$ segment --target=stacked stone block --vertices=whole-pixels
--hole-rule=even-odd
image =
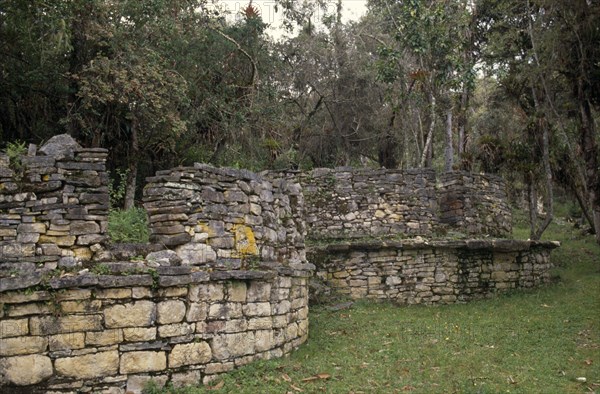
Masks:
[[[33,145],[28,155],[20,157],[12,166],[7,156],[0,154],[0,267],[3,272],[29,270],[41,267],[48,269],[54,268],[58,265],[73,265],[82,260],[90,260],[95,252],[101,249],[106,237],[109,202],[105,165],[107,151],[103,149],[83,149],[67,135],[55,136],[37,151]]]
[[[435,192],[435,173],[431,170],[379,170],[345,168],[317,169],[300,176],[305,198],[306,221],[308,229],[308,236],[313,239],[375,237],[404,235],[402,236],[430,235],[438,226],[437,204]]]
[[[215,269],[251,268],[259,264],[291,265],[305,263],[306,257],[304,247],[305,227],[303,219],[303,198],[301,186],[291,177],[284,174],[255,174],[248,171],[225,168],[217,168],[197,163],[194,167],[181,167],[168,171],[159,171],[156,176],[148,179],[148,183],[144,190],[144,205],[149,215],[152,242],[159,243],[174,249],[186,265],[209,266]]]
[[[507,201],[506,186],[503,180],[496,176],[488,174],[476,174],[465,172],[448,172],[441,176],[438,192],[440,203],[440,218],[441,222],[468,234],[502,237],[510,236],[512,229],[512,219],[511,210]]]
[[[154,274],[139,272],[126,276],[121,275],[128,263],[113,264],[111,275],[81,275],[70,281],[63,278],[53,278],[48,283],[49,291],[11,291],[0,293],[0,388],[9,392],[23,386],[30,392],[86,392],[139,393],[150,380],[160,385],[170,382],[176,386],[196,384],[210,381],[214,376],[259,359],[269,359],[287,354],[306,340],[308,331],[308,309],[307,272],[295,271],[293,276],[280,275],[275,271],[220,271],[209,273],[188,267],[160,267]]]
[[[380,237],[396,237],[405,238],[417,236],[436,237],[451,230],[470,236],[508,236],[511,232],[511,210],[507,203],[505,185],[502,179],[492,175],[452,172],[443,174],[437,185],[435,171],[426,169],[402,170],[337,168],[333,169],[316,169],[299,177],[305,194],[305,218],[308,229],[308,238],[317,240]]]
[[[551,264],[549,260],[550,251],[559,245],[555,242],[518,241],[510,240],[456,241],[430,241],[414,240],[401,242],[344,243],[312,248],[308,257],[317,267],[316,275],[325,281],[332,289],[348,295],[355,299],[365,298],[388,299],[401,304],[455,303],[485,297],[507,290],[532,287],[549,282]]]

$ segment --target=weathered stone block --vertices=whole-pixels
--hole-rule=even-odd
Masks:
[[[217,257],[216,253],[211,246],[201,243],[190,243],[177,247],[176,250],[177,255],[181,258],[182,264],[187,265],[200,265],[215,261]]]
[[[190,322],[194,322],[201,321],[206,319],[208,314],[208,303],[199,303],[195,302],[189,304],[189,308],[186,317],[186,321]]]
[[[271,316],[271,304],[268,302],[256,302],[254,303],[249,303],[243,306],[244,315],[249,317],[262,316]]]
[[[107,308],[104,312],[104,316],[106,327],[111,328],[134,327],[145,327],[153,325],[156,319],[156,304],[150,301],[145,301],[144,300],[122,305],[117,305]]]
[[[157,322],[160,324],[165,324],[178,323],[182,321],[186,313],[186,306],[183,301],[173,300],[161,302],[157,304]]]
[[[26,336],[29,332],[28,319],[4,319],[0,321],[0,338],[6,338],[20,336]]]
[[[126,392],[133,394],[142,394],[146,388],[151,382],[159,388],[163,388],[166,384],[168,380],[168,376],[160,376],[138,375],[129,375],[127,381]]]
[[[112,330],[107,330],[95,332],[87,332],[85,336],[85,342],[87,345],[100,346],[108,346],[118,344],[123,342],[123,331],[120,329],[110,329]]]
[[[85,333],[68,333],[66,334],[61,334],[53,335],[49,337],[49,350],[53,352],[58,351],[71,350],[84,348],[85,344]]]
[[[171,337],[182,336],[188,335],[194,333],[196,327],[192,324],[184,323],[178,324],[173,324],[161,326],[158,327],[158,332],[160,337],[163,338]]]
[[[123,328],[123,337],[125,341],[132,342],[152,341],[156,339],[157,333],[157,329],[154,327],[150,328],[136,327],[131,328]]]
[[[0,356],[12,356],[45,352],[48,346],[48,340],[46,337],[36,336],[24,336],[22,337],[18,337],[4,338],[0,339]]]
[[[69,333],[91,331],[99,331],[103,329],[102,324],[102,319],[101,315],[67,315],[59,317],[52,316],[38,317],[32,317],[30,320],[30,331],[32,335],[50,335],[62,333]]]
[[[245,333],[240,333],[216,335],[213,339],[212,346],[212,351],[214,359],[219,360],[227,360],[233,358],[254,353],[254,346],[255,340],[253,332],[243,332]]]
[[[271,287],[271,283],[258,281],[252,281],[247,291],[247,302],[269,301],[270,299]]]
[[[117,373],[119,366],[119,354],[117,350],[73,357],[62,358],[56,359],[55,364],[57,375],[67,377],[79,379],[89,379],[113,375]]]
[[[239,303],[233,303],[229,302],[229,303],[218,304],[214,304],[210,306],[208,316],[209,319],[227,319],[238,318],[242,317],[242,305]]]
[[[53,369],[51,360],[49,357],[41,355],[30,355],[26,356],[11,357],[0,359],[0,386],[5,383],[21,386],[26,386],[40,383],[49,378],[53,375]]]
[[[166,369],[167,365],[165,352],[159,351],[160,352],[146,351],[136,351],[124,353],[121,357],[119,370],[121,374],[127,374],[160,371]]]
[[[212,353],[209,345],[205,342],[195,342],[197,343],[179,344],[174,346],[169,355],[169,368],[177,368],[182,366],[204,364],[208,363],[212,357]]]
[[[227,288],[227,300],[234,302],[246,302],[247,290],[246,282],[238,281],[232,281]]]

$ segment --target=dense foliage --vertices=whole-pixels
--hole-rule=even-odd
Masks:
[[[314,166],[433,167],[445,170],[464,169],[503,173],[512,182],[515,200],[530,202],[531,237],[539,238],[552,219],[552,189],[558,185],[572,195],[592,229],[600,229],[600,191],[598,133],[600,98],[600,4],[587,0],[369,0],[367,13],[358,22],[342,22],[344,1],[276,1],[289,34],[277,41],[269,36],[259,10],[250,1],[233,23],[206,0],[118,0],[32,1],[4,0],[0,2],[0,148],[17,141],[39,143],[56,134],[67,132],[87,146],[111,148],[109,164],[112,174],[126,174],[120,204],[131,209],[143,178],[161,169],[197,161],[256,169],[310,168]],[[542,201],[547,214],[539,221],[538,203]]]

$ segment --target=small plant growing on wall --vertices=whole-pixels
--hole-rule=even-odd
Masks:
[[[21,160],[22,156],[27,153],[27,146],[25,142],[19,141],[18,140],[13,142],[8,142],[6,147],[3,152],[8,156],[10,168],[14,171],[15,175],[15,179],[18,184],[22,180],[24,173],[24,168]]]

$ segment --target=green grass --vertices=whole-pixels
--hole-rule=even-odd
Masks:
[[[132,208],[128,210],[111,210],[109,214],[108,233],[111,242],[116,243],[147,243],[149,239],[149,227],[146,212],[143,208]]]
[[[492,299],[457,305],[397,307],[388,303],[360,302],[347,311],[332,312],[325,308],[310,308],[310,340],[288,358],[255,363],[230,373],[222,378],[222,388],[212,390],[191,387],[167,391],[173,393],[297,393],[396,393],[577,393],[600,392],[600,249],[591,236],[582,236],[563,220],[549,228],[544,238],[562,241],[563,246],[552,253],[552,260],[558,267],[554,273],[562,278],[557,283],[534,290],[515,292]],[[317,374],[330,378],[301,381]],[[586,383],[579,383],[576,378],[586,377]],[[524,230],[517,228],[515,234]]]

